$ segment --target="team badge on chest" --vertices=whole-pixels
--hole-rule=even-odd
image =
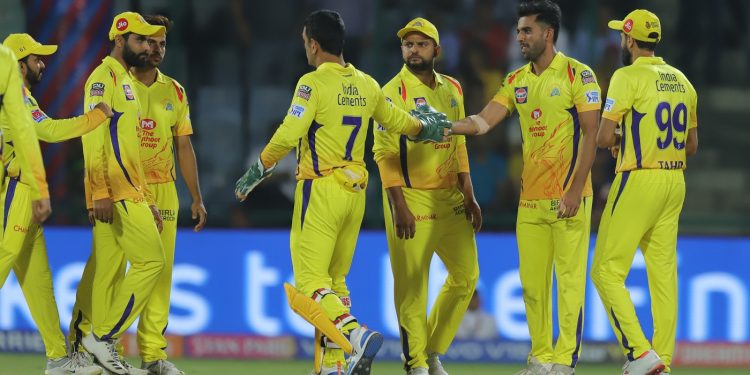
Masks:
[[[130,85],[125,84],[124,83],[123,88],[125,95],[126,100],[130,101],[135,99],[133,92],[130,86]]]
[[[521,104],[523,104],[527,102],[528,94],[528,87],[516,87],[515,89],[515,93],[516,103]]]

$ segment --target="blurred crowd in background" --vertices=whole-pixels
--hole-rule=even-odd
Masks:
[[[298,78],[309,71],[300,34],[303,18],[312,10],[326,8],[341,12],[347,27],[345,59],[384,84],[397,73],[403,63],[396,31],[417,15],[427,18],[438,27],[443,51],[435,70],[456,77],[462,84],[467,115],[477,113],[493,97],[506,73],[524,64],[515,37],[517,0],[282,0],[266,1],[222,0],[151,0],[145,1],[63,0],[55,2],[62,13],[66,5],[82,7],[109,2],[114,13],[127,9],[147,14],[161,13],[173,19],[163,71],[180,81],[187,89],[195,132],[193,136],[210,227],[288,227],[291,219],[295,161],[292,153],[283,161],[272,178],[265,182],[242,205],[233,198],[234,182],[258,154],[285,115]],[[621,18],[634,8],[646,8],[660,16],[665,36],[655,52],[687,75],[699,93],[699,155],[688,161],[687,194],[681,226],[681,233],[750,234],[750,172],[744,152],[750,148],[749,104],[750,92],[750,2],[738,0],[683,0],[637,1],[559,0],[564,19],[556,48],[592,67],[605,96],[612,73],[621,66],[619,34],[605,27],[608,20]],[[484,214],[485,230],[514,230],[522,163],[520,130],[517,118],[511,118],[483,137],[468,140],[473,185]],[[67,177],[52,180],[55,224],[84,225],[81,145],[76,141],[63,152],[44,153],[54,160],[51,173]],[[0,32],[4,34],[32,29],[36,1],[0,0]],[[592,171],[595,199],[592,227],[595,231],[614,173],[614,160],[607,150],[600,150]],[[377,169],[369,153],[365,155],[371,175],[364,228],[383,228],[382,196]],[[183,208],[191,204],[183,185],[179,183]],[[183,211],[179,223],[189,224],[189,211]],[[106,33],[91,42],[106,44]],[[65,115],[47,110],[52,117]]]

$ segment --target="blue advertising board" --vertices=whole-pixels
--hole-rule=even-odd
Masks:
[[[169,332],[178,335],[190,335],[206,333],[275,336],[312,336],[312,327],[288,309],[282,284],[293,280],[287,231],[247,230],[206,230],[200,233],[182,229],[177,236],[177,251],[174,270]],[[750,343],[750,271],[750,238],[696,237],[681,237],[678,242],[679,304],[678,340],[695,342],[714,341]],[[511,234],[488,233],[477,236],[481,272],[479,286],[484,308],[495,318],[501,340],[527,340],[528,336],[518,271],[518,258],[515,237]],[[384,232],[366,231],[361,234],[348,282],[352,293],[353,312],[360,321],[390,337],[398,337],[398,328],[393,303],[392,277]],[[67,327],[75,297],[75,289],[90,251],[91,231],[84,228],[46,228],[46,234],[57,302],[63,326]],[[11,276],[0,291],[0,330],[34,330],[34,325],[15,277]],[[614,337],[593,285],[588,281],[583,339],[590,341],[612,341]],[[652,330],[647,279],[643,258],[637,254],[627,284],[646,333]],[[434,300],[446,275],[445,269],[435,256],[430,271],[430,301]]]

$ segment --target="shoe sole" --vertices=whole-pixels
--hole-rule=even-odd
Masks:
[[[376,355],[383,343],[383,336],[379,333],[375,332],[367,340],[363,353],[361,357],[356,364],[351,367],[347,373],[349,375],[370,375],[371,369],[371,365]]]
[[[664,364],[660,364],[655,367],[649,370],[646,374],[647,375],[655,375],[662,374],[666,367]]]

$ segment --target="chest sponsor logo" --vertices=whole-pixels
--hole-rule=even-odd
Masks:
[[[599,92],[597,91],[588,91],[587,93],[586,91],[587,103],[591,104],[594,103],[600,103],[600,99]]]
[[[103,96],[105,87],[105,83],[96,82],[92,83],[89,96],[93,97],[96,96]]]
[[[427,105],[427,103],[426,98],[422,97],[419,97],[414,99],[415,103],[416,106],[418,107],[423,105]]]
[[[550,94],[550,97],[561,96],[560,91],[558,87],[553,88],[553,89]]]
[[[593,74],[590,70],[585,70],[580,73],[580,74],[582,82],[584,85],[596,82],[595,78]]]
[[[542,112],[541,109],[537,108],[538,109],[534,109],[531,113],[531,117],[533,120],[537,120],[542,116]]]
[[[516,87],[515,90],[515,95],[516,103],[521,104],[523,104],[527,102],[528,94],[528,87]]]
[[[607,112],[611,112],[615,104],[615,99],[609,98],[607,98],[604,107],[604,111]]]
[[[457,101],[455,98],[451,98],[450,105],[451,108],[454,108],[458,106]]]
[[[304,106],[296,105],[295,103],[290,109],[289,114],[293,116],[301,119],[306,109]]]
[[[173,111],[174,109],[174,107],[172,103],[171,102],[167,102],[169,103],[166,103],[165,108],[166,111]]]
[[[36,123],[40,123],[44,120],[48,118],[46,114],[40,110],[38,109],[36,109],[31,112],[32,116],[32,117]]]
[[[155,120],[151,119],[142,119],[141,122],[141,128],[144,130],[153,130],[156,128],[157,124]]]
[[[300,85],[297,92],[296,96],[301,98],[305,100],[309,100],[312,92],[312,88],[306,85]]]
[[[130,85],[124,83],[123,88],[126,100],[130,101],[135,100],[135,97],[131,88]]]

